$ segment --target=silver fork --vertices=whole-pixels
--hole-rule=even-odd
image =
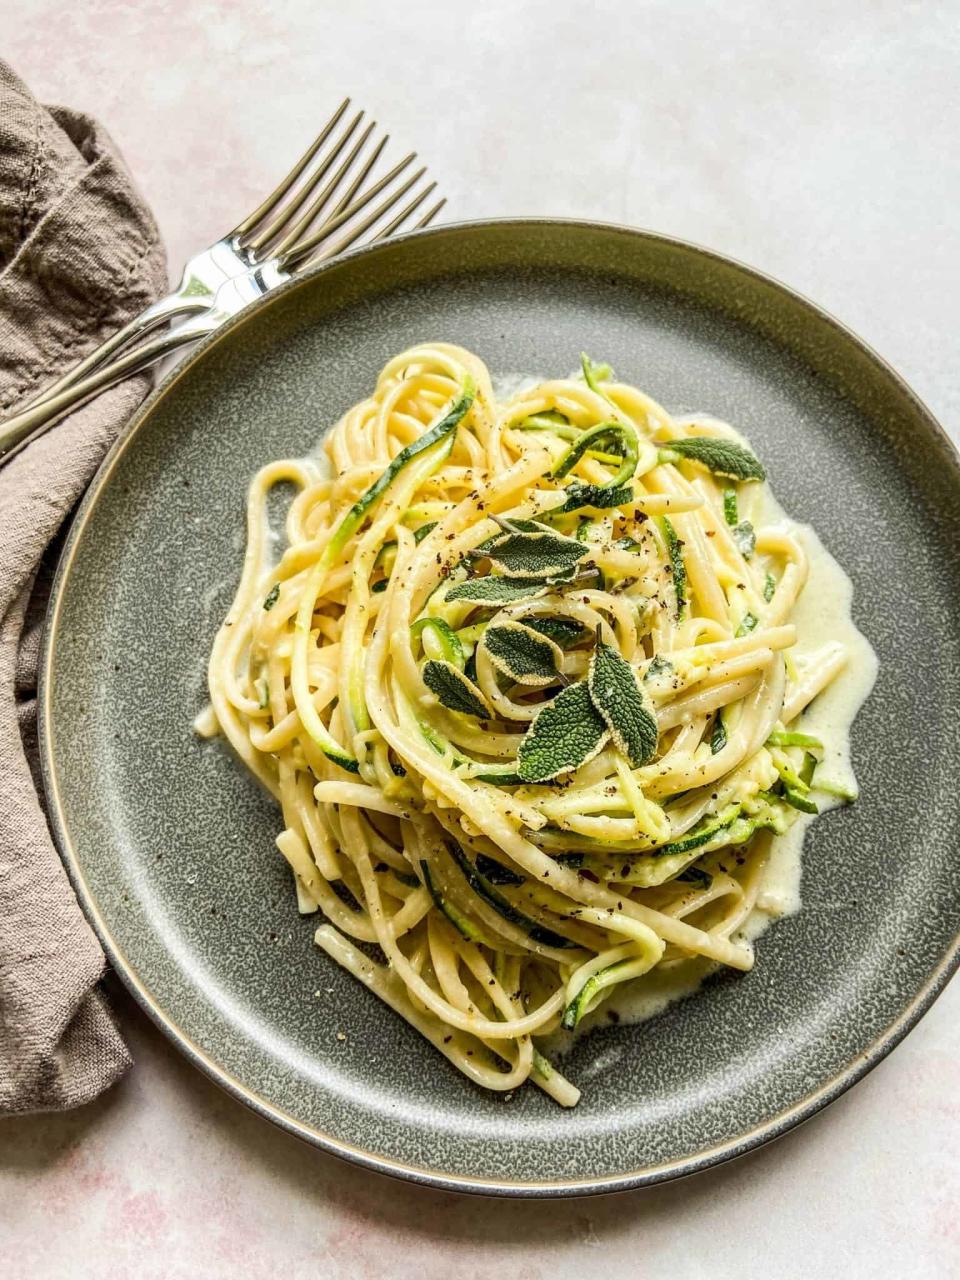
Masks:
[[[375,139],[376,123],[370,123],[358,134],[364,113],[360,110],[338,131],[351,102],[345,99],[301,158],[264,202],[225,236],[187,262],[178,288],[146,309],[31,401],[30,405],[0,425],[0,466],[54,424],[59,418],[106,387],[148,367],[210,333],[244,307],[310,265],[330,259],[365,237],[371,242],[391,236],[414,216],[437,186],[433,181],[414,191],[426,172],[425,166],[404,177],[417,155],[410,152],[379,179],[371,180],[389,138]],[[446,203],[441,198],[410,229],[425,227]],[[377,226],[412,191],[412,197],[385,225]],[[383,200],[367,211],[380,193],[387,192]]]

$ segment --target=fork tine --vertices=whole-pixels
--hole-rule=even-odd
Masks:
[[[393,234],[422,203],[436,187],[435,181],[424,188],[415,199],[409,204],[389,223],[372,237],[373,242],[387,238]]]
[[[426,227],[447,203],[447,198],[443,196],[415,225],[414,230],[418,230]]]
[[[256,209],[233,230],[230,236],[237,237],[242,236],[251,230],[272,211],[288,192],[319,150],[346,111],[350,103],[350,98],[346,97],[300,159],[273,191]]]
[[[326,175],[356,131],[365,114],[363,110],[357,113],[302,187],[291,199],[278,210],[275,217],[255,235],[247,237],[243,247],[256,253],[284,230]],[[362,137],[367,137],[374,126],[370,124]]]
[[[330,217],[335,218],[347,208],[380,157],[389,141],[389,135],[385,135],[376,147],[369,158],[364,164],[357,176],[350,185],[342,198],[334,207],[331,212]]]
[[[377,125],[373,121],[365,130],[341,165],[290,230],[272,250],[274,256],[280,256],[293,246],[314,221],[335,193],[344,177],[348,173],[361,150]]]
[[[338,213],[333,214],[310,236],[287,249],[283,255],[285,263],[303,258],[334,231],[358,213],[373,199],[416,158],[416,153],[411,152],[399,162],[367,191]],[[415,177],[419,177],[425,170],[421,169]]]
[[[397,201],[403,197],[425,172],[425,168],[421,168],[357,225],[349,228],[346,234],[321,250],[310,259],[314,263],[324,261],[341,253],[354,243],[381,217],[396,205]],[[403,212],[404,218],[417,207],[428,192],[423,192]]]

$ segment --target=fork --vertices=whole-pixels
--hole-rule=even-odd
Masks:
[[[187,262],[178,288],[149,306],[35,398],[27,407],[0,425],[0,466],[66,414],[105,388],[152,365],[210,333],[250,303],[313,264],[331,259],[364,238],[370,243],[391,236],[413,217],[436,188],[435,181],[420,187],[384,226],[377,226],[414,189],[427,172],[424,166],[406,175],[417,154],[408,153],[383,176],[369,183],[390,137],[376,138],[376,122],[370,123],[358,134],[365,112],[359,111],[337,131],[351,104],[346,97],[284,179],[251,214],[219,240]],[[440,198],[409,229],[425,228],[446,202]],[[368,207],[384,191],[386,197],[367,213]]]

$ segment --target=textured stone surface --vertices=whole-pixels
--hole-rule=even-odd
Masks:
[[[812,6],[792,20],[753,4],[708,10],[656,5],[584,12],[571,5],[484,6],[482,13],[448,7],[430,35],[427,5],[413,6],[376,48],[377,4],[332,17],[291,2],[252,23],[241,5],[147,12],[101,3],[83,12],[31,3],[7,51],[43,93],[100,111],[126,148],[167,225],[175,257],[219,227],[282,165],[274,142],[318,112],[316,85],[346,80],[328,48],[364,47],[347,85],[422,147],[455,199],[454,216],[543,211],[639,222],[707,243],[775,273],[837,312],[901,368],[947,423],[957,419],[949,271],[957,265],[954,193],[943,158],[957,123],[946,92],[957,31],[947,6]],[[8,1125],[2,1156],[15,1180],[16,1229],[0,1227],[0,1260],[33,1276],[86,1265],[88,1274],[227,1274],[231,1268],[309,1273],[328,1254],[334,1275],[478,1273],[508,1258],[520,1275],[575,1274],[600,1256],[612,1274],[677,1273],[798,1274],[837,1265],[858,1276],[898,1264],[905,1274],[946,1275],[957,1248],[956,1040],[949,993],[890,1063],[813,1125],[739,1164],[670,1189],[568,1206],[487,1205],[390,1185],[302,1148],[243,1112],[138,1029],[141,1073],[85,1115]],[[783,383],[770,362],[757,388],[757,338],[713,328],[650,297],[637,309],[611,285],[599,305],[626,340],[629,325],[658,332],[666,316],[686,342],[681,363],[652,348],[643,362],[624,345],[602,353],[673,404],[689,395],[737,419],[757,442],[763,438],[785,504],[818,522],[865,592],[881,553],[913,548],[931,520],[921,501],[864,542],[853,523],[876,517],[870,489],[893,455],[864,448],[860,466],[843,474],[844,520],[835,493],[825,516],[816,512],[817,486],[794,462],[793,425],[828,466],[842,466],[858,422],[826,401],[793,394],[769,422],[748,421],[743,404],[767,403]],[[860,732],[888,740],[901,715],[915,716],[952,658],[948,643],[924,649],[912,676],[893,667]],[[893,935],[907,923],[912,845],[889,832],[889,850],[870,850]],[[930,766],[930,795],[943,821],[953,800],[950,725],[928,718],[945,749],[930,761],[922,733],[908,744],[908,767]],[[910,609],[944,635],[945,580],[932,565],[910,578]],[[260,959],[231,1015],[241,1022],[256,1006],[265,940],[245,917],[232,942],[242,959]],[[214,93],[210,127],[198,128],[202,57],[217,49],[232,59],[235,81]],[[187,915],[192,941],[203,940],[204,884],[189,863],[191,833],[163,831],[197,904]],[[511,297],[515,325],[504,341],[520,366],[539,363],[521,281]],[[768,934],[761,960],[771,984],[790,980],[790,933],[798,920]],[[237,510],[214,503],[195,511],[184,495],[182,512],[210,522],[200,532],[228,541]],[[276,948],[296,947],[296,923],[278,878]],[[887,651],[897,640],[896,618],[874,610],[863,626]],[[828,868],[807,887],[807,912],[834,906]],[[579,345],[582,317],[552,329],[551,346]],[[43,1205],[60,1211],[58,1239],[37,1233]],[[335,409],[319,385],[304,389],[319,420]],[[792,1046],[771,1039],[766,1062],[789,1068]],[[822,1017],[841,1017],[843,963]],[[130,861],[132,898],[143,901],[151,882]],[[469,322],[494,350],[498,340],[479,308]],[[262,457],[284,447],[284,423],[272,423]],[[208,630],[216,610],[196,602],[193,630]],[[883,939],[862,949],[865,973],[883,956]],[[352,1090],[355,1046],[335,1061]],[[448,1091],[438,1088],[431,1115],[450,1119]],[[173,577],[171,599],[204,584]],[[382,1250],[395,1237],[403,1243],[394,1268]],[[224,858],[256,860],[256,850],[224,848]],[[384,353],[365,355],[355,376],[365,377]],[[411,321],[399,304],[392,313],[398,337]],[[908,459],[903,491],[915,492],[919,476]],[[436,298],[437,320],[456,315],[451,301]],[[823,825],[823,849],[834,849],[833,818]],[[425,59],[431,71],[410,85],[410,69]],[[483,1131],[482,1112],[469,1111],[464,1127]],[[538,1124],[527,1106],[510,1124]],[[235,460],[238,478],[249,471],[251,453]],[[876,1010],[869,1001],[859,1012],[865,1029]],[[729,1000],[734,984],[724,984],[710,999]],[[457,111],[435,111],[455,91]],[[224,119],[236,100],[246,116]],[[386,87],[403,73],[402,95]]]

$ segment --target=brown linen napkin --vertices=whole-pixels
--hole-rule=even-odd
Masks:
[[[149,381],[141,377],[111,389],[52,429],[0,469],[0,1031],[0,1113],[63,1109],[91,1100],[124,1072],[132,1061],[98,987],[106,960],[78,905],[49,834],[36,779],[36,667],[43,613],[58,534],[112,441],[145,394]],[[166,286],[165,260],[156,226],[108,137],[94,120],[65,108],[40,106],[7,66],[0,61],[0,419],[8,416],[144,307]]]

